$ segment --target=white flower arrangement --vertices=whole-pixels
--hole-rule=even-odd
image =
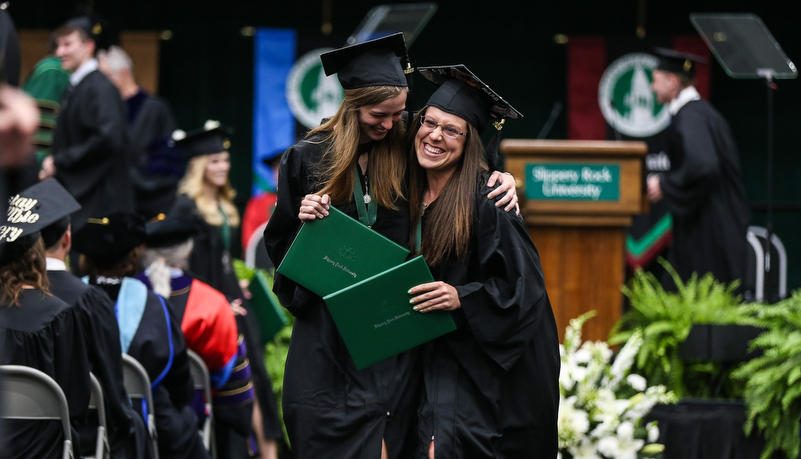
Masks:
[[[625,344],[616,355],[605,342],[581,342],[581,329],[585,321],[595,316],[593,311],[570,321],[565,334],[564,345],[560,345],[561,369],[559,378],[560,388],[560,403],[558,420],[560,459],[633,459],[656,456],[663,451],[664,446],[657,443],[659,431],[655,421],[642,426],[642,420],[657,403],[674,403],[676,398],[672,392],[667,392],[663,385],[649,387],[645,378],[630,372],[635,357],[642,343],[642,335],[636,332]]]

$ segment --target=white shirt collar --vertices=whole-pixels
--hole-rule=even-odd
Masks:
[[[688,86],[681,91],[674,99],[669,102],[668,107],[669,113],[674,116],[675,116],[680,109],[690,101],[699,100],[702,98],[694,86]]]
[[[54,258],[48,257],[46,259],[46,271],[67,271],[66,264],[62,260]]]
[[[86,76],[93,71],[98,69],[98,62],[94,57],[83,64],[70,75],[69,79],[72,86],[77,86],[82,80]]]

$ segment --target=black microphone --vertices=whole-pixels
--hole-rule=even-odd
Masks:
[[[549,132],[562,109],[563,105],[560,101],[556,101],[553,106],[551,114],[538,135],[536,139],[543,139]]]

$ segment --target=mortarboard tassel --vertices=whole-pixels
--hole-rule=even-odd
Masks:
[[[486,149],[486,157],[488,166],[490,171],[499,170],[498,167],[502,167],[503,165],[500,160],[499,150],[499,146],[501,139],[501,133],[504,122],[505,124],[505,119],[501,119],[500,121],[493,122],[492,124],[497,130],[490,140]]]

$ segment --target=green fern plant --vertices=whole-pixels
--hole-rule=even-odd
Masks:
[[[758,321],[752,317],[752,311],[740,305],[740,299],[735,293],[738,283],[728,285],[716,282],[710,273],[700,278],[695,274],[686,282],[682,282],[675,270],[665,261],[661,259],[659,261],[671,275],[677,286],[677,292],[667,292],[653,274],[639,270],[622,291],[629,298],[632,308],[615,325],[610,334],[609,344],[625,343],[636,331],[642,332],[643,340],[635,362],[635,371],[646,376],[649,382],[664,385],[680,397],[707,397],[711,394],[709,380],[726,380],[726,370],[715,364],[686,362],[678,357],[679,346],[684,342],[694,324],[727,324],[756,325]],[[728,396],[737,396],[740,389],[727,386]]]
[[[801,291],[797,291],[788,299],[768,307],[751,306],[753,314],[758,314],[763,325],[768,330],[751,342],[751,350],[761,349],[764,354],[744,364],[732,373],[732,377],[745,382],[744,395],[749,416],[744,427],[747,435],[755,429],[765,438],[766,444],[760,459],[771,458],[775,452],[781,452],[788,458],[798,458],[801,445],[798,420],[801,413]]]

